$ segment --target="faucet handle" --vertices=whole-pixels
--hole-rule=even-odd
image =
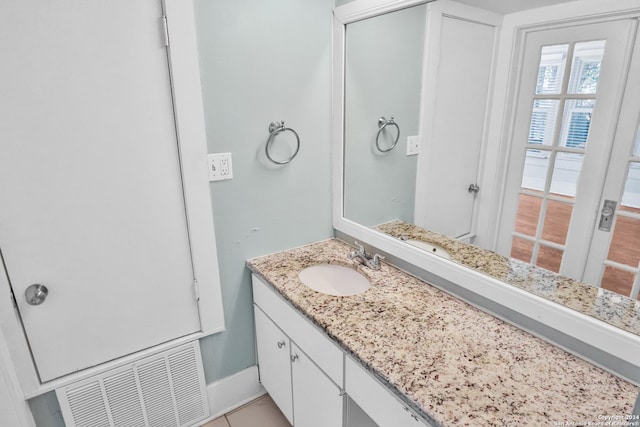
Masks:
[[[361,257],[366,258],[367,256],[363,246],[361,245],[356,241],[357,242],[354,242],[357,247],[357,249],[352,251],[347,255],[348,259],[354,259],[358,257]]]
[[[371,259],[370,258],[369,264],[372,269],[379,270],[380,268],[380,261],[384,259],[385,257],[380,255],[376,253],[376,255],[375,253]]]

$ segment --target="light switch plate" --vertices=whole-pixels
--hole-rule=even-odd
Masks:
[[[407,156],[419,154],[420,150],[420,137],[418,136],[408,136],[407,139],[407,147],[406,154]]]
[[[209,182],[224,180],[228,180],[233,178],[232,161],[232,157],[231,153],[217,153],[208,155]]]

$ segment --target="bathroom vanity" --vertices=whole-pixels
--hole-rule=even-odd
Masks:
[[[353,248],[338,240],[332,239],[294,249],[249,260],[247,264],[252,271],[256,322],[258,360],[261,382],[290,421],[297,426],[371,426],[536,425],[551,425],[555,422],[595,422],[609,415],[640,423],[631,413],[638,394],[638,387],[480,310],[384,262],[377,272],[346,256]],[[300,280],[299,273],[307,267],[318,264],[340,265],[355,269],[369,281],[370,289],[350,296],[334,296],[312,290]]]

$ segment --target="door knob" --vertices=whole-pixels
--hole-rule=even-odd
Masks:
[[[615,212],[617,204],[617,201],[609,200],[605,200],[601,211],[601,215],[598,229],[602,231],[610,232],[613,220],[613,216]]]
[[[34,306],[42,304],[45,300],[48,294],[48,288],[44,285],[38,284],[34,284],[30,286],[25,290],[25,295],[27,303]]]

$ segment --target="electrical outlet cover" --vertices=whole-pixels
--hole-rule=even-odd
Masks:
[[[208,162],[209,180],[210,182],[224,180],[228,180],[233,178],[232,163],[232,157],[231,153],[218,153],[214,154],[208,154]]]

